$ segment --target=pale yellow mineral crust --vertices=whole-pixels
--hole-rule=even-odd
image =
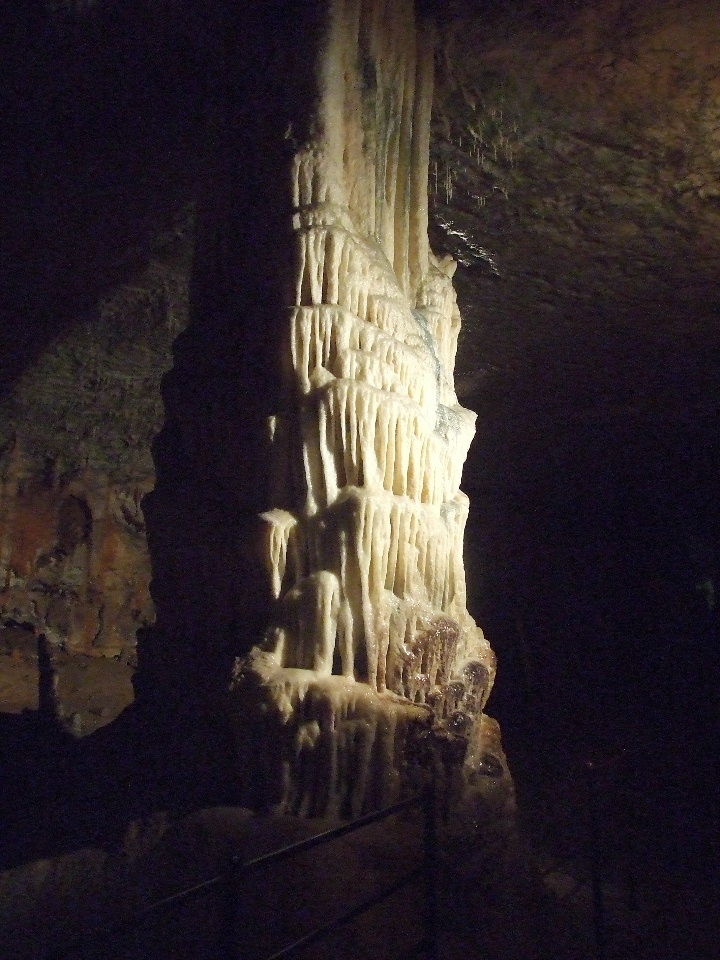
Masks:
[[[299,812],[359,811],[395,796],[401,787],[404,749],[417,725],[452,724],[455,734],[468,736],[488,697],[494,676],[494,655],[467,610],[462,550],[469,501],[459,489],[462,468],[475,430],[475,414],[459,406],[452,382],[460,320],[451,279],[455,264],[433,258],[427,243],[427,151],[433,62],[426,30],[417,30],[412,3],[348,0],[331,4],[314,138],[298,151],[292,169],[288,215],[293,224],[296,270],[286,340],[287,401],[268,425],[278,507],[262,514],[265,530],[263,552],[275,604],[263,644],[237,667],[232,693],[248,723],[253,704],[274,720],[284,745],[277,759],[283,770],[280,803]]]

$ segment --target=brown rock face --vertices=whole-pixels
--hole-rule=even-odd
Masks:
[[[13,629],[46,637],[53,649],[71,653],[134,660],[136,630],[154,621],[154,609],[149,590],[151,572],[141,500],[155,485],[150,443],[162,424],[161,377],[171,362],[170,345],[187,320],[187,286],[192,238],[192,219],[186,211],[165,234],[158,235],[149,264],[135,270],[132,282],[115,286],[45,348],[0,397],[0,627],[5,629],[6,646],[15,647]]]
[[[4,588],[0,592],[0,616],[5,624],[22,625],[44,635],[55,645],[68,651],[109,657],[133,655],[135,630],[153,620],[153,609],[149,594],[150,567],[140,501],[153,484],[152,476],[131,485],[113,484],[105,474],[83,470],[70,478],[38,477],[19,456],[14,456],[5,469],[0,496],[0,545]]]

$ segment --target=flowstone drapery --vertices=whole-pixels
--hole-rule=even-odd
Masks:
[[[416,24],[412,1],[340,0],[326,4],[317,61],[318,98],[306,142],[297,144],[291,124],[285,134],[294,151],[288,170],[287,220],[292,229],[294,263],[284,344],[284,382],[276,412],[266,422],[272,508],[262,513],[262,556],[273,599],[265,639],[235,663],[229,703],[254,803],[279,803],[299,813],[356,813],[397,796],[407,778],[418,740],[430,734],[453,743],[461,760],[469,741],[474,758],[482,755],[483,709],[493,681],[495,657],[467,610],[462,550],[468,500],[459,489],[462,468],[474,431],[475,414],[459,406],[452,382],[460,319],[451,280],[455,263],[433,257],[427,240],[427,178],[432,62],[430,27]]]

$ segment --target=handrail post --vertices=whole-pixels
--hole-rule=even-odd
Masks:
[[[437,828],[437,806],[435,782],[433,778],[428,781],[425,789],[424,804],[425,824],[424,839],[426,896],[425,917],[427,956],[432,960],[438,960],[439,955],[438,938],[438,872],[439,866]]]
[[[223,889],[224,900],[223,907],[223,938],[224,960],[238,960],[239,954],[239,927],[240,887],[243,861],[239,855],[233,853],[231,857],[226,879]]]
[[[638,775],[636,758],[632,757],[625,772],[625,782],[623,818],[626,824],[625,853],[627,868],[626,872],[628,887],[628,902],[630,909],[635,910],[639,909],[637,866],[637,836],[636,831],[637,823],[635,806],[631,802],[628,795],[630,787],[635,790]]]
[[[599,799],[597,793],[597,783],[595,773],[595,764],[591,760],[585,764],[588,793],[588,803],[590,818],[589,828],[591,873],[593,900],[593,921],[597,960],[606,960],[606,949],[604,903],[601,872],[601,841]]]

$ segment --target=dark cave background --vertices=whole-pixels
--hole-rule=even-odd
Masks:
[[[455,281],[464,322],[456,367],[459,401],[479,414],[462,484],[472,503],[465,541],[469,607],[498,655],[499,673],[487,711],[499,720],[519,802],[518,823],[553,853],[587,829],[582,761],[627,747],[648,749],[652,760],[640,768],[643,868],[662,893],[666,927],[689,944],[672,954],[665,934],[649,938],[650,955],[715,956],[712,898],[716,900],[720,721],[720,643],[717,600],[720,532],[720,195],[715,187],[720,125],[720,14],[697,0],[589,0],[552,4],[539,0],[438,3],[437,79],[429,180],[432,247],[459,260]],[[232,743],[216,716],[182,708],[157,692],[164,665],[172,672],[177,648],[192,646],[201,673],[204,641],[219,664],[238,636],[202,637],[203,622],[235,602],[217,550],[212,587],[219,607],[196,609],[188,634],[177,638],[154,630],[147,558],[147,500],[158,458],[172,470],[176,435],[165,429],[165,403],[177,385],[196,390],[204,417],[214,363],[226,370],[233,357],[199,325],[183,336],[200,298],[213,302],[213,289],[193,290],[192,261],[213,249],[200,225],[218,183],[218,155],[230,114],[242,106],[242,88],[227,63],[254,38],[226,5],[194,0],[31,0],[2,9],[0,176],[0,537],[7,539],[8,491],[20,490],[26,527],[16,528],[26,579],[0,593],[0,729],[0,863],[21,873],[93,850],[117,867],[150,850],[148,894],[171,888],[182,856],[202,871],[208,838],[163,862],[160,837],[190,811],[237,803]],[[501,945],[508,939],[561,957],[555,904],[543,900],[534,920],[516,891],[522,864],[497,897],[486,890],[487,874],[474,886]],[[44,632],[68,713],[58,725],[24,699],[43,668],[34,646]],[[199,528],[231,489],[198,471],[188,480],[186,511],[202,500]],[[136,638],[155,678],[132,706]],[[477,926],[476,900],[458,913],[451,889],[446,895],[457,928]],[[59,929],[77,932],[87,920],[58,899]],[[94,578],[86,589],[77,587],[90,546],[102,544]],[[107,603],[133,570],[142,596]],[[230,523],[218,531],[208,524],[206,550],[234,539]],[[201,554],[188,568],[206,577]],[[195,676],[186,670],[183,694],[191,693]],[[64,603],[75,590],[79,614]]]
[[[629,212],[644,210],[636,231],[609,231],[610,207],[595,210],[597,225],[582,228],[593,243],[565,243],[589,212],[568,201],[554,159],[561,158],[576,195],[592,194],[608,125],[638,137],[638,164],[655,164],[626,111],[603,116],[573,100],[572,123],[567,119],[565,93],[544,94],[539,73],[529,87],[507,85],[513,63],[491,58],[494,36],[527,58],[527,36],[541,52],[571,36],[568,17],[598,4],[565,4],[554,20],[537,4],[498,3],[481,21],[492,77],[474,63],[462,63],[483,78],[473,112],[499,109],[492,97],[519,90],[512,107],[519,130],[515,153],[485,170],[460,138],[469,121],[467,92],[446,24],[438,54],[439,82],[431,183],[434,249],[458,256],[457,292],[466,323],[459,354],[460,401],[478,411],[478,432],[462,481],[473,502],[467,540],[470,606],[498,654],[501,669],[489,709],[503,722],[511,749],[517,739],[538,752],[575,738],[578,752],[643,738],[658,743],[672,718],[682,718],[674,734],[685,748],[703,755],[718,743],[718,615],[709,584],[718,588],[720,342],[718,338],[720,225],[708,216],[700,256],[686,230],[694,210],[649,201],[650,188],[641,182]],[[221,6],[190,2],[54,4],[33,0],[2,12],[3,57],[1,362],[4,397],[51,343],[91,320],[97,300],[142,271],[161,237],[174,236],[210,177],[212,144],[225,115],[228,95]],[[566,149],[579,114],[586,132],[597,122],[599,147],[572,154]],[[437,165],[456,179],[452,201],[437,187]],[[460,24],[477,14],[476,4],[453,4],[448,9]],[[545,195],[551,219],[532,216],[530,199]],[[468,199],[481,193],[489,198],[469,217]],[[628,45],[642,35],[642,23],[628,22]],[[503,130],[486,130],[488,156]],[[686,163],[661,143],[667,165]],[[695,199],[715,211],[715,198]],[[652,233],[655,215],[665,231]]]

